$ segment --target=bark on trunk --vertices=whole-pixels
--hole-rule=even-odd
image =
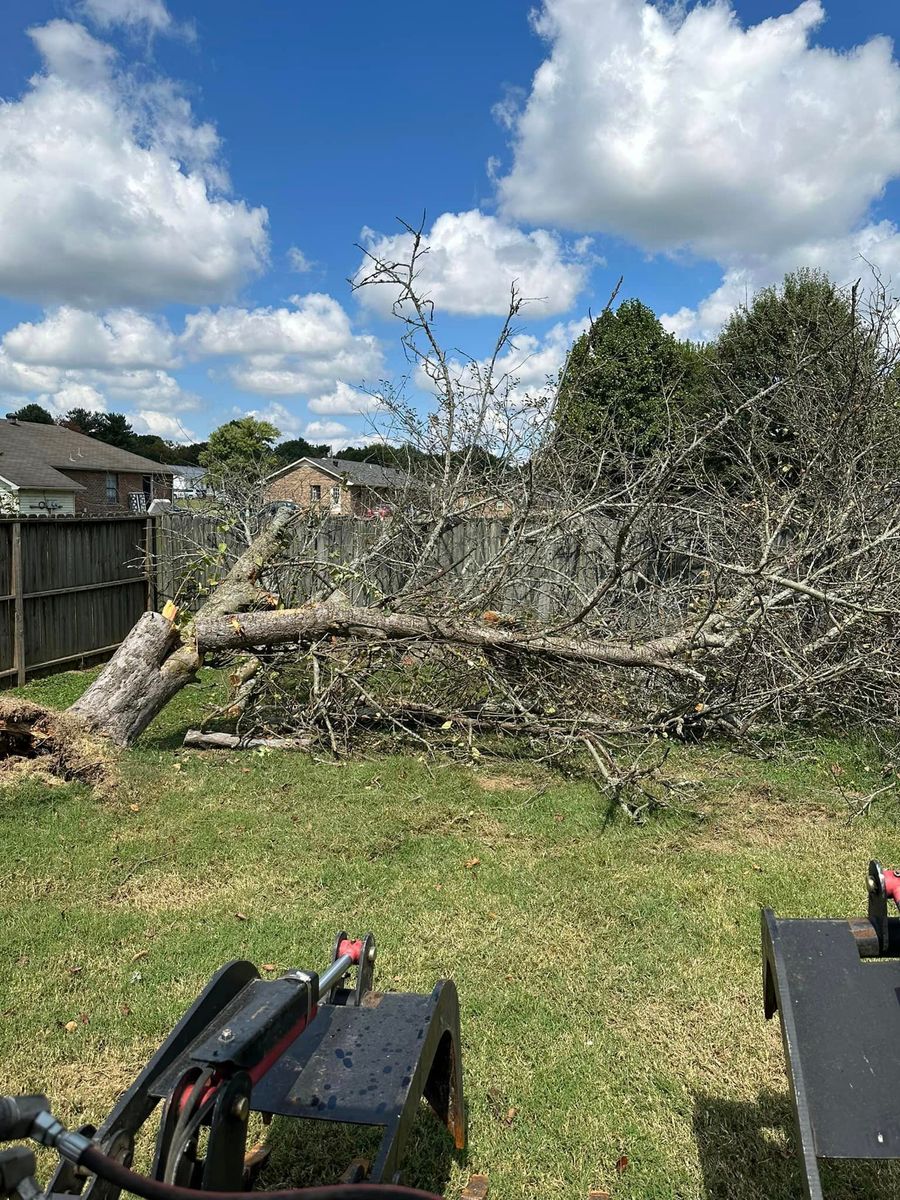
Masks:
[[[199,730],[187,730],[183,742],[184,747],[204,750],[219,749],[227,750],[264,748],[268,749],[291,750],[308,749],[313,743],[313,738],[259,737],[243,738],[239,736],[221,732],[206,732]]]
[[[179,627],[177,623],[178,609],[168,604],[162,613],[145,612],[92,685],[68,711],[68,715],[86,730],[97,733],[124,748],[130,747],[172,697],[194,678],[203,663],[203,650],[198,644],[193,627],[199,619],[213,620],[263,604],[276,604],[278,599],[262,589],[258,581],[264,568],[274,559],[289,537],[295,514],[286,509],[277,513],[270,526],[252,542],[195,617]]]
[[[536,635],[505,629],[478,621],[467,622],[333,604],[327,602],[298,609],[210,616],[205,612],[198,615],[195,631],[202,652],[280,645],[326,636],[353,636],[376,640],[416,639],[421,641],[454,643],[485,650],[499,650],[628,668],[654,668],[702,682],[703,675],[680,659],[697,644],[696,631],[636,644]],[[710,645],[713,635],[708,633],[701,644]]]
[[[100,675],[80,698],[69,708],[69,713],[87,728],[102,734],[121,747],[130,746],[174,695],[194,677],[203,660],[192,645],[183,643],[174,622],[160,613],[146,612],[139,620]]]

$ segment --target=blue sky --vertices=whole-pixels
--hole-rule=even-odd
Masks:
[[[396,217],[425,222],[433,248],[426,279],[447,341],[476,357],[486,353],[512,279],[541,301],[525,310],[516,347],[502,362],[528,388],[540,387],[591,310],[603,305],[617,276],[682,336],[710,337],[733,305],[795,266],[816,264],[846,282],[864,272],[860,254],[890,276],[900,264],[900,76],[891,41],[900,29],[897,6],[819,0],[666,6],[635,0],[544,0],[535,10],[511,0],[426,6],[419,2],[310,4],[273,0],[5,0],[0,17],[0,388],[7,409],[35,399],[58,412],[75,405],[128,411],[136,426],[184,441],[243,411],[263,412],[289,436],[299,433],[340,446],[372,433],[371,390],[403,373],[397,331],[380,297],[353,295],[346,281],[360,266],[359,239],[398,253]]]

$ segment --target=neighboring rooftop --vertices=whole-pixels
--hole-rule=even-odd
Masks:
[[[164,468],[175,475],[187,479],[198,480],[204,477],[207,473],[207,469],[201,466],[170,464]]]
[[[311,465],[338,479],[345,479],[349,485],[377,488],[399,489],[409,483],[409,476],[402,471],[375,463],[346,460],[334,457],[324,458],[303,457],[271,474],[268,479],[278,479],[302,464]]]
[[[6,419],[0,422],[0,479],[15,488],[35,488],[49,490],[82,490],[82,485],[68,475],[69,471],[87,470],[149,474],[172,474],[174,469],[61,426]]]

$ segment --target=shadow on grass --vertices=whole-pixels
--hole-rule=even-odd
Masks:
[[[201,727],[208,732],[233,732],[233,721],[222,715],[217,715],[217,708],[225,702],[226,692],[224,686],[214,686],[204,677],[190,683],[165,707],[139,739],[140,748],[155,751],[167,751],[181,749],[185,735],[189,729]]]
[[[175,728],[168,728],[164,730],[155,730],[143,734],[138,744],[141,750],[156,751],[172,751],[182,748],[184,737],[190,728],[197,727],[188,722]]]
[[[328,1121],[275,1118],[267,1131],[266,1144],[272,1154],[256,1186],[268,1189],[309,1186],[335,1183],[352,1162],[363,1158],[370,1166],[377,1155],[383,1131],[380,1127],[358,1126]],[[401,1160],[402,1184],[441,1194],[447,1189],[454,1163],[464,1164],[465,1152],[456,1151],[451,1137],[424,1102],[418,1114]]]
[[[724,1100],[701,1093],[695,1093],[693,1122],[707,1200],[796,1200],[805,1194],[794,1133],[794,1114],[788,1093],[762,1091],[756,1103]],[[820,1160],[823,1191],[827,1200],[895,1200],[900,1193],[900,1164],[892,1162],[827,1162]]]

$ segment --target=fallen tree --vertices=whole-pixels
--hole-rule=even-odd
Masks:
[[[284,510],[256,537],[194,617],[181,613],[174,604],[167,604],[163,612],[145,612],[93,683],[64,714],[54,714],[39,706],[16,701],[0,701],[0,757],[37,757],[58,760],[62,775],[90,779],[89,759],[99,761],[103,756],[87,751],[73,757],[73,747],[83,739],[106,741],[122,748],[129,748],[174,695],[195,678],[204,660],[204,649],[195,635],[197,618],[213,619],[224,612],[240,613],[263,604],[278,603],[260,582],[269,564],[287,540],[293,514]]]
[[[406,484],[393,498],[391,519],[374,524],[349,560],[318,555],[316,522],[283,509],[258,533],[196,612],[147,613],[66,717],[70,727],[127,748],[205,662],[230,666],[235,690],[225,710],[237,746],[274,740],[348,755],[361,742],[472,757],[503,750],[586,763],[605,790],[634,812],[658,800],[645,747],[669,738],[721,733],[742,737],[761,724],[895,724],[900,710],[900,428],[896,419],[898,357],[893,305],[881,290],[863,307],[855,291],[830,310],[829,323],[786,340],[792,356],[750,393],[719,369],[709,413],[689,423],[677,412],[652,445],[628,443],[613,423],[582,445],[554,435],[554,407],[563,388],[570,400],[581,384],[571,370],[529,396],[518,388],[514,322],[521,302],[515,293],[493,353],[484,361],[457,361],[440,348],[429,303],[416,293],[418,237],[406,264],[375,261],[365,284],[391,287],[413,369],[434,386],[434,411],[423,417],[399,395],[380,396],[384,436],[406,446]],[[313,569],[316,585],[300,598],[281,592],[286,569],[299,562]]]

